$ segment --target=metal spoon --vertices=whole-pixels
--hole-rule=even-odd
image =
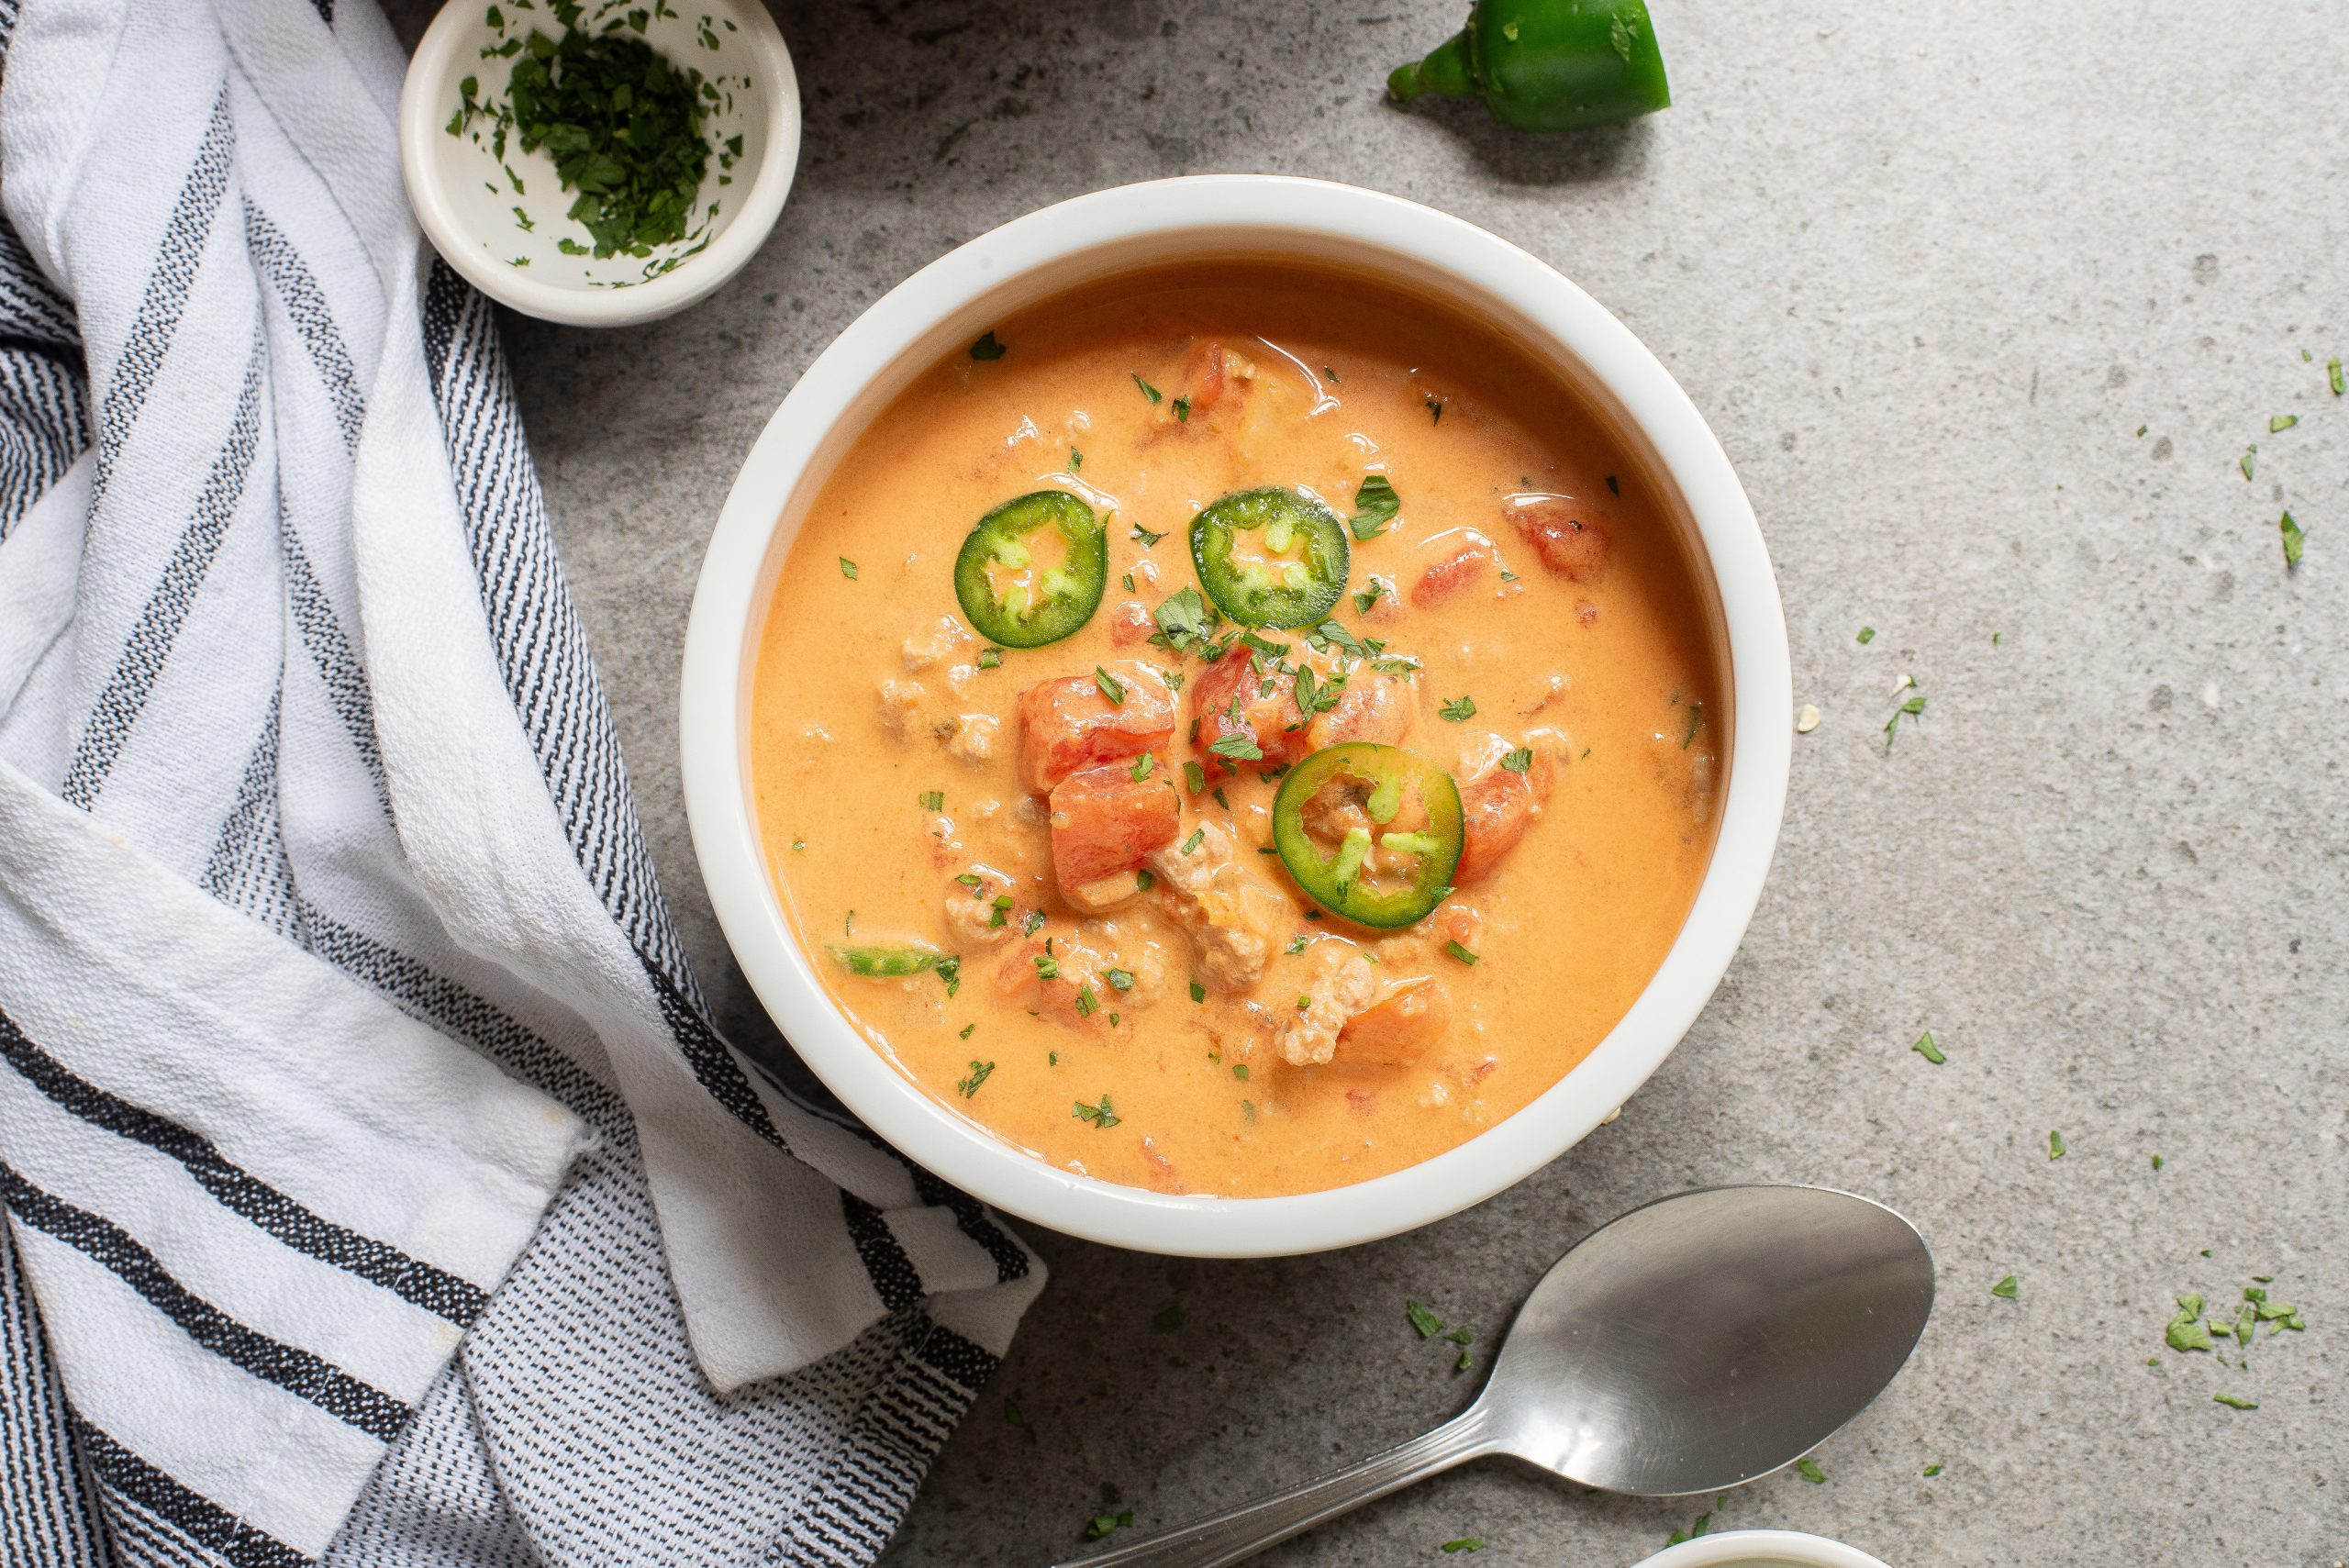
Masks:
[[[1642,1496],[1710,1493],[1756,1479],[1801,1457],[1865,1407],[1899,1371],[1925,1327],[1933,1297],[1933,1262],[1921,1238],[1903,1218],[1868,1200],[1819,1187],[1753,1185],[1691,1191],[1637,1208],[1588,1235],[1550,1269],[1522,1307],[1475,1404],[1438,1429],[1345,1469],[1208,1518],[1082,1559],[1064,1568],[1222,1568],[1358,1506],[1475,1457],[1507,1453],[1586,1486]]]

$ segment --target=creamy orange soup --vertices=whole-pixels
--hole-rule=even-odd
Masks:
[[[1691,906],[1715,833],[1728,719],[1707,597],[1640,475],[1567,392],[1486,328],[1350,276],[1222,264],[1133,275],[999,321],[987,340],[922,373],[861,435],[816,495],[775,590],[755,679],[752,772],[769,863],[794,927],[839,1005],[885,1060],[948,1107],[1041,1161],[1110,1181],[1164,1191],[1255,1196],[1328,1189],[1411,1165],[1473,1138],[1555,1084],[1619,1021],[1661,962]],[[1193,517],[1222,496],[1266,485],[1307,493],[1349,523],[1345,590],[1320,625],[1254,630],[1191,615]],[[1108,589],[1079,630],[1042,647],[1004,650],[974,631],[954,587],[958,550],[984,514],[1036,490],[1073,494],[1107,523]],[[1355,885],[1406,886],[1446,835],[1423,833],[1448,775],[1461,803],[1460,858],[1431,913],[1399,929],[1371,929],[1316,903],[1270,845],[1279,784],[1322,744],[1399,745],[1427,770],[1402,807],[1334,791],[1305,808],[1324,856],[1366,841]],[[1047,529],[1031,562],[988,563],[993,593],[1037,592],[1059,562]],[[1237,538],[1258,586],[1307,581],[1262,530]]]

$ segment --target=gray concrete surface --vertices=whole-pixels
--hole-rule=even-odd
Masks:
[[[1407,195],[1477,222],[1549,259],[1620,315],[1676,373],[1721,437],[1764,520],[1788,611],[1798,691],[1825,717],[1798,745],[1785,840],[1753,929],[1719,996],[1620,1120],[1510,1193],[1419,1233],[1332,1256],[1241,1265],[1168,1262],[1033,1234],[1055,1274],[994,1391],[951,1443],[889,1559],[896,1566],[1041,1563],[1075,1551],[1085,1518],[1112,1501],[1155,1527],[1362,1454],[1452,1413],[1471,1386],[1404,1321],[1407,1295],[1486,1335],[1557,1252],[1618,1210],[1692,1184],[1822,1182],[1877,1196],[1912,1216],[1938,1252],[1943,1297],[1917,1357],[1881,1402],[1819,1452],[1823,1485],[1784,1473],[1728,1496],[1716,1524],[1808,1528],[1908,1564],[2323,1565],[2349,1559],[2349,923],[2343,822],[2349,822],[2349,403],[2326,393],[2322,361],[2349,350],[2349,18],[2333,0],[2243,7],[2098,0],[2056,6],[1657,5],[1678,106],[1642,125],[1555,141],[1504,134],[1468,105],[1406,114],[1380,102],[1384,69],[1456,26],[1457,0],[1297,4],[820,2],[780,8],[809,96],[805,161],[777,234],[735,284],[674,323],[603,334],[507,321],[529,427],[670,896],[736,1039],[781,1056],[706,909],[678,799],[674,712],[679,647],[700,550],[740,458],[797,372],[868,302],[954,243],[1052,199],[1135,179],[1206,170],[1311,172]],[[1712,1503],[1612,1500],[1491,1462],[1427,1484],[1267,1556],[1282,1565],[1438,1562],[1445,1540],[1483,1537],[1477,1564],[1630,1564]],[[2218,1359],[2163,1346],[2176,1293],[2231,1300],[2258,1273],[2309,1325]],[[1887,755],[1881,729],[1907,672],[1929,704]],[[2308,530],[2306,563],[2288,576],[2276,525],[2288,506]],[[1950,1059],[1935,1069],[1909,1048],[1930,1027]]]

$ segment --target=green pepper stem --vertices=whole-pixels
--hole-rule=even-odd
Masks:
[[[1390,73],[1387,84],[1391,95],[1398,102],[1408,102],[1425,94],[1454,97],[1475,96],[1476,90],[1470,66],[1470,41],[1464,29],[1418,61],[1402,65]]]

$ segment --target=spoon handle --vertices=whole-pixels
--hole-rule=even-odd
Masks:
[[[1361,1505],[1495,1449],[1486,1433],[1486,1415],[1477,1405],[1442,1427],[1359,1462],[1220,1513],[1064,1564],[1061,1568],[1223,1568]]]

